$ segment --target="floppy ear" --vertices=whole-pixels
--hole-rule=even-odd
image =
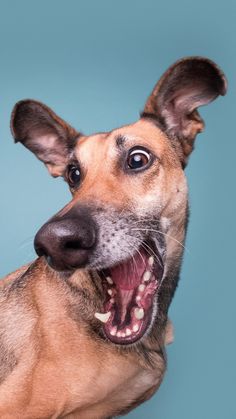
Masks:
[[[13,110],[11,118],[11,129],[15,142],[20,142],[31,151],[42,161],[44,162],[52,176],[56,177],[62,175],[66,165],[69,154],[75,143],[76,137],[78,139],[79,133],[56,115],[52,110],[42,103],[32,100],[24,100],[17,103]]]
[[[215,99],[219,95],[224,95],[228,86],[224,75],[214,62],[202,57],[189,57],[176,62],[166,71],[160,80],[156,85],[147,101],[141,117],[147,117],[156,118],[162,128],[171,140],[181,159],[183,166],[186,165],[188,157],[194,146],[194,141],[197,134],[202,131],[204,127],[204,123],[197,110],[199,106],[207,104]]]

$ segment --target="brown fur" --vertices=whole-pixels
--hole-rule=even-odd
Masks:
[[[139,403],[150,386],[157,387],[162,379],[165,367],[162,357],[154,349],[153,356],[156,367],[155,371],[147,365],[144,358],[134,351],[123,351],[111,346],[87,327],[93,321],[93,309],[100,305],[94,287],[84,271],[76,274],[67,283],[49,268],[43,260],[37,260],[23,275],[21,270],[13,275],[13,281],[6,282],[2,290],[1,313],[2,339],[7,347],[12,349],[12,355],[3,361],[6,368],[1,377],[2,383],[0,393],[0,417],[39,418],[67,417],[80,418],[104,418],[126,409],[131,405]],[[74,306],[81,315],[75,315]],[[14,368],[12,368],[12,356],[14,361]]]
[[[169,324],[160,344],[152,344],[152,340],[146,338],[140,350],[130,349],[124,350],[113,347],[98,336],[91,328],[96,331],[96,321],[93,313],[101,307],[98,292],[85,272],[79,271],[67,281],[63,281],[59,274],[54,272],[40,259],[31,266],[23,268],[7,277],[2,290],[1,316],[4,327],[3,337],[14,350],[2,377],[4,381],[0,390],[0,417],[5,417],[11,413],[22,418],[70,417],[77,418],[103,418],[128,411],[150,397],[161,383],[165,369],[164,344],[172,342],[172,332]],[[79,192],[75,194],[74,199],[62,212],[66,212],[79,199],[87,202],[93,200],[119,208],[124,207],[124,203],[132,202],[138,207],[142,201],[142,212],[145,204],[145,196],[158,194],[162,198],[163,215],[169,216],[175,205],[171,197],[179,188],[186,196],[186,186],[181,166],[166,138],[156,126],[143,119],[135,124],[122,128],[111,133],[81,138],[73,154],[82,161],[85,168],[93,167]],[[117,177],[119,169],[113,164],[116,160],[115,140],[121,133],[132,138],[125,147],[130,147],[142,140],[142,144],[153,149],[160,159],[161,167],[158,162],[140,184],[131,179]],[[183,241],[184,227],[178,230],[178,239]],[[153,181],[157,171],[162,180],[158,183]],[[106,173],[113,171],[111,178],[108,183]],[[12,343],[9,334],[14,336]],[[10,322],[10,318],[14,318],[14,323]],[[116,189],[116,194],[111,193]]]
[[[1,284],[0,297],[0,417],[4,419],[11,418],[29,419],[58,418],[104,419],[116,415],[126,413],[152,396],[161,383],[166,367],[165,345],[173,341],[173,327],[167,319],[168,308],[177,286],[185,236],[188,211],[187,186],[183,169],[193,148],[195,136],[204,127],[195,107],[210,102],[218,95],[225,93],[226,82],[220,70],[208,59],[193,57],[176,63],[168,70],[155,87],[146,104],[144,112],[139,121],[111,132],[87,136],[78,133],[44,105],[32,100],[20,101],[13,110],[11,126],[15,140],[21,142],[43,161],[53,176],[63,176],[67,180],[67,166],[74,162],[79,165],[83,174],[81,186],[71,189],[73,196],[72,201],[58,213],[56,217],[63,217],[80,203],[108,214],[111,210],[120,216],[124,212],[135,215],[139,219],[156,217],[165,245],[165,263],[163,279],[157,298],[158,302],[157,314],[150,330],[136,345],[123,347],[113,344],[104,337],[100,323],[94,316],[94,312],[102,310],[103,290],[98,272],[80,268],[68,276],[58,273],[49,267],[43,257],[5,277]],[[135,145],[145,147],[155,156],[153,164],[141,174],[127,174],[121,155],[127,153]]]

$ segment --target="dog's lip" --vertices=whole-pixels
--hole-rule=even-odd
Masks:
[[[145,251],[140,249],[133,257],[115,266],[100,273],[105,293],[105,301],[103,307],[103,313],[95,313],[95,317],[103,323],[103,331],[105,335],[111,342],[121,345],[128,345],[139,341],[149,329],[154,316],[156,295],[160,286],[164,268],[159,254],[156,258]],[[137,278],[132,270],[132,260],[136,263]],[[156,263],[159,259],[162,263]],[[124,272],[124,277],[121,276]]]

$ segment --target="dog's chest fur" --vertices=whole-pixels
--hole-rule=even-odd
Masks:
[[[4,283],[1,295],[1,314],[2,322],[1,345],[10,363],[1,376],[2,384],[0,394],[0,417],[5,418],[12,416],[31,419],[64,417],[73,418],[105,418],[128,410],[151,396],[162,379],[165,367],[163,359],[157,354],[157,362],[155,370],[146,367],[136,352],[125,353],[100,339],[91,339],[91,334],[84,322],[73,319],[65,302],[68,298],[64,286],[60,287],[53,277],[49,278],[43,275],[35,281],[27,281],[27,276],[21,280],[14,275]],[[10,318],[15,319],[12,324]],[[9,304],[4,304],[5,299]]]

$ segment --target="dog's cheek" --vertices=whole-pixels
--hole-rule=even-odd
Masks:
[[[170,166],[165,163],[162,167],[161,165],[158,170],[158,174],[152,175],[148,180],[144,179],[142,186],[133,195],[131,203],[133,211],[139,219],[149,218],[153,217],[158,218],[160,217],[163,210],[166,206],[170,199],[170,196],[175,187],[175,177],[174,170]]]
[[[164,217],[168,219],[170,224],[173,213],[174,215],[176,211],[177,211],[186,206],[188,199],[188,187],[186,177],[184,172],[181,168],[166,170],[162,181],[160,186],[156,187],[155,191],[151,193],[145,200],[147,211],[155,213],[156,210],[156,216],[159,216],[160,218]],[[157,196],[160,198],[157,201]]]
[[[167,204],[164,211],[163,210],[163,215],[171,219],[172,215],[176,216],[176,212],[180,212],[180,214],[182,213],[181,209],[186,207],[188,200],[188,189],[187,180],[185,175],[183,171],[181,170],[180,172],[175,175],[169,183],[168,191]]]

